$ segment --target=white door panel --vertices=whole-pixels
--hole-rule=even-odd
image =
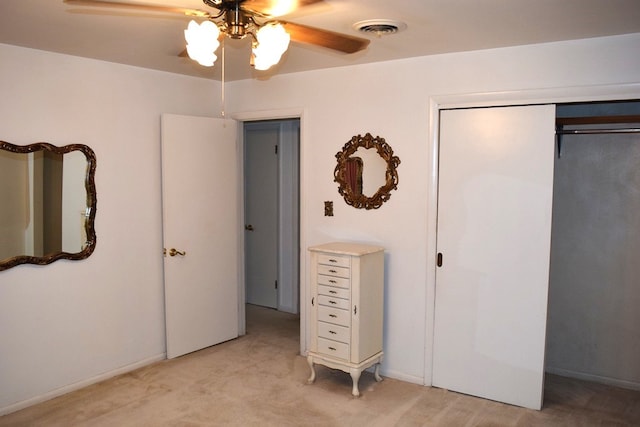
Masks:
[[[258,122],[244,124],[245,171],[245,222],[250,229],[245,228],[245,258],[246,302],[252,304],[278,309],[278,291],[275,285],[278,278],[278,157],[276,151],[280,138],[280,122]]]
[[[433,384],[439,387],[526,407],[540,409],[542,400],[553,181],[555,106],[525,106],[442,111],[440,129],[440,157],[437,246],[444,263],[436,271],[436,302],[434,339]]]
[[[164,114],[162,118],[163,235],[166,254],[164,262],[167,357],[172,358],[238,337],[238,239],[239,235],[238,170],[238,152],[236,140],[236,122],[229,120]],[[187,253],[183,255],[169,256],[171,247]]]

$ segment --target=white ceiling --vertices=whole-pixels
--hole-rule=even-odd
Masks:
[[[351,27],[355,22],[370,19],[392,19],[406,23],[407,29],[396,34],[382,37],[359,34],[372,40],[367,50],[349,55],[313,46],[292,44],[278,66],[267,72],[254,71],[249,64],[249,40],[226,40],[225,80],[268,78],[269,75],[435,54],[633,33],[640,33],[640,0],[326,0],[321,4],[308,6],[280,19],[354,35],[360,35]],[[62,0],[0,0],[0,43],[15,45],[219,80],[221,76],[220,58],[213,68],[202,67],[187,58],[177,56],[185,47],[183,33],[189,19],[178,15],[124,11],[66,5]],[[135,0],[135,2],[188,7],[216,12],[198,0]]]

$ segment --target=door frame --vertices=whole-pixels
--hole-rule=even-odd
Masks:
[[[552,104],[576,102],[610,101],[640,98],[640,83],[626,84],[564,87],[530,90],[436,95],[429,97],[428,138],[428,156],[427,163],[432,171],[427,184],[427,240],[425,322],[424,385],[432,386],[435,313],[435,293],[436,279],[438,192],[439,162],[439,124],[440,110],[458,108],[471,108],[528,105],[533,104]]]
[[[305,253],[302,249],[307,247],[306,238],[306,202],[304,181],[305,161],[305,108],[300,108],[242,112],[231,113],[232,118],[238,122],[238,135],[242,135],[244,122],[265,120],[298,119],[300,132],[299,139],[299,224],[299,286],[300,336],[300,354],[305,355],[308,348],[307,341],[309,334],[307,330],[307,313],[305,301],[307,300],[307,288],[306,284],[307,270]],[[245,248],[244,239],[240,239],[239,251],[238,255],[240,262],[240,275],[238,295],[238,311],[239,315],[238,322],[240,335],[246,334],[245,291],[245,258],[244,254]],[[244,203],[244,165],[241,161],[239,174],[241,178],[239,193],[239,203]],[[239,141],[240,158],[244,159],[244,140],[240,136]],[[240,211],[241,216],[240,223],[245,224],[244,209],[242,205]]]

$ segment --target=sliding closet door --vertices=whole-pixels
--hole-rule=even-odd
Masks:
[[[433,385],[460,392],[529,408],[540,409],[542,401],[550,244],[554,154],[555,106],[543,105],[442,111],[440,121],[440,157],[437,248],[442,260],[436,272],[436,300],[434,340]]]

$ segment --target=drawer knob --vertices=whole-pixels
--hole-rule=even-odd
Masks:
[[[333,280],[329,280],[330,283],[337,283],[337,281]]]
[[[329,300],[330,305],[331,304],[335,304],[333,305],[337,304],[337,302],[332,300]]]
[[[337,333],[334,331],[330,330],[329,333],[332,334],[336,335]]]
[[[336,270],[330,269],[329,272],[333,273],[337,273],[337,271]]]
[[[328,350],[336,351],[336,348],[332,347],[327,347],[330,349]]]
[[[337,315],[333,314],[330,314],[329,317],[336,318],[337,318]]]
[[[338,261],[335,259],[329,259],[329,261],[333,263],[337,263]]]
[[[329,293],[333,294],[337,294],[337,292],[333,290],[330,290]]]

